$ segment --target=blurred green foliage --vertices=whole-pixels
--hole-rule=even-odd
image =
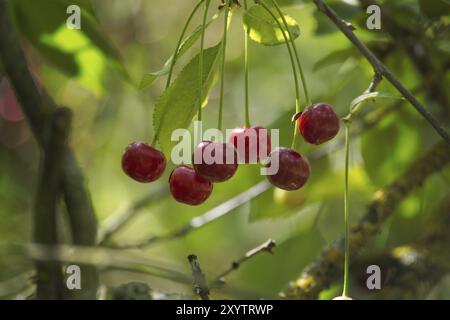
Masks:
[[[163,70],[146,79],[142,91],[136,86],[145,74],[160,69],[172,54],[185,20],[196,1],[110,0],[10,0],[31,66],[38,81],[58,103],[73,108],[74,124],[71,143],[84,170],[99,220],[103,221],[145,194],[166,183],[173,164],[169,165],[163,178],[150,185],[138,184],[127,178],[120,169],[120,158],[125,145],[134,140],[151,141],[154,135],[153,123],[163,129],[162,147],[168,156],[172,144],[168,139],[172,130],[179,127],[187,127],[194,116],[198,87],[197,58],[200,15],[196,16],[192,27],[193,39],[182,47],[172,88],[164,93],[168,61]],[[208,279],[212,279],[233,260],[269,238],[275,239],[278,245],[274,255],[258,255],[227,278],[231,290],[212,290],[213,297],[242,298],[273,298],[313,260],[324,246],[339,236],[343,230],[343,201],[344,153],[339,148],[311,160],[312,176],[306,188],[291,194],[271,189],[217,221],[181,239],[161,244],[144,251],[144,255],[174,262],[182,272],[189,272],[186,255],[196,253]],[[405,102],[351,141],[350,212],[352,223],[362,216],[375,190],[392,182],[416,159],[439,139],[428,124]],[[325,17],[317,11],[311,1],[285,0],[279,2],[287,14],[297,21],[300,35],[297,41],[313,101],[326,101],[335,107],[340,116],[346,116],[351,101],[366,89],[372,78],[372,68]],[[29,240],[31,215],[40,153],[23,119],[11,123],[0,114],[0,282],[33,268],[25,246]],[[250,108],[252,124],[280,129],[280,144],[289,147],[292,133],[291,117],[294,112],[295,96],[290,64],[285,46],[263,46],[250,42]],[[201,207],[186,207],[165,196],[148,205],[114,238],[117,243],[128,243],[173,230],[263,180],[257,166],[241,166],[232,180],[214,186],[213,196]],[[448,1],[384,0],[381,4],[391,17],[412,34],[420,34],[432,67],[443,73],[442,84],[447,97],[450,80],[448,47],[449,31]],[[365,41],[408,88],[420,87],[417,97],[449,128],[449,109],[426,89],[427,79],[423,77],[411,57],[384,29],[371,31],[365,28],[366,13],[353,1],[329,0],[330,5],[344,18],[355,24],[358,36]],[[420,235],[423,224],[439,210],[439,204],[450,194],[449,170],[429,180],[426,185],[405,200],[372,246],[379,252],[411,241]],[[243,36],[243,9],[237,9],[230,27],[226,71],[224,128],[231,128],[244,123]],[[132,281],[146,282],[151,287],[167,292],[191,293],[190,285],[124,272],[104,273],[102,282],[114,287]],[[207,29],[204,85],[209,90],[217,75],[215,68],[222,28],[221,18],[216,20]],[[204,127],[215,127],[218,110],[218,89],[213,87],[203,114]],[[70,30],[64,27],[68,2],[82,7],[82,30]],[[391,100],[378,100],[367,105],[359,118],[392,104]],[[378,91],[398,95],[388,83],[382,82]],[[317,147],[302,144],[299,149],[306,154],[317,151]],[[329,298],[341,290],[338,286],[322,294],[320,298]],[[169,117],[162,119],[159,113],[170,109]],[[442,291],[448,299],[448,285]],[[342,140],[342,131],[335,141]]]

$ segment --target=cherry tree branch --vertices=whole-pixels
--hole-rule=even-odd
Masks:
[[[445,80],[445,67],[439,68],[433,61],[436,56],[432,55],[433,50],[430,50],[427,37],[425,32],[420,32],[421,30],[414,27],[410,28],[400,24],[395,20],[387,5],[384,8],[381,16],[383,28],[391,37],[396,46],[399,46],[410,59],[417,70],[425,81],[424,84],[427,90],[427,96],[431,99],[438,102],[442,110],[442,115],[448,117],[449,113],[449,96],[447,88],[449,83]],[[379,5],[378,1],[372,0],[359,0],[361,8],[365,9],[371,5],[375,4]],[[417,18],[412,16],[411,19]]]
[[[271,188],[270,182],[263,181],[244,192],[232,198],[207,212],[193,219],[185,225],[180,228],[161,236],[152,236],[145,240],[137,243],[118,245],[114,245],[111,247],[124,249],[129,248],[141,248],[148,247],[157,243],[158,243],[184,237],[189,233],[204,227],[228,214],[237,208]]]
[[[51,114],[57,107],[49,97],[40,94],[31,74],[14,24],[10,15],[10,9],[6,0],[0,0],[0,57],[5,73],[8,77],[15,91],[24,113],[38,143],[42,149],[45,145],[45,129],[51,118]],[[71,149],[67,147],[61,158],[61,186],[70,220],[70,225],[73,243],[79,245],[94,245],[96,241],[97,223],[91,199],[85,186],[83,174]],[[83,271],[83,278],[84,288],[79,294],[81,299],[95,299],[98,282],[96,270],[91,267],[85,267]]]
[[[433,127],[438,134],[445,140],[447,144],[450,144],[450,135],[439,122],[414,96],[410,91],[403,86],[400,82],[387,68],[353,32],[354,28],[338,16],[335,11],[322,0],[314,0],[315,3],[318,9],[325,14],[354,45],[372,66],[376,72],[380,74],[390,82],[411,104]]]
[[[110,218],[109,218],[103,223],[98,232],[98,241],[99,245],[103,245],[111,239],[113,235],[117,233],[145,207],[151,203],[159,199],[168,193],[168,189],[164,186],[145,194],[140,198],[129,204],[123,209],[119,210],[117,213],[113,213]]]
[[[365,246],[369,240],[380,231],[384,221],[392,215],[400,202],[411,192],[422,185],[429,176],[441,170],[450,163],[450,154],[447,143],[442,142],[434,147],[418,160],[400,177],[393,183],[375,193],[374,198],[366,213],[357,224],[352,227],[350,233],[350,248],[352,255],[356,256],[359,250]],[[337,279],[342,273],[344,257],[344,239],[340,238],[328,247],[324,249],[320,255],[316,260],[306,267],[300,277],[291,283],[290,288],[282,295],[288,298],[305,299],[315,299],[321,291],[329,287],[333,281]]]
[[[57,214],[61,190],[60,186],[61,180],[61,158],[65,151],[69,134],[72,115],[69,109],[65,108],[61,108],[54,111],[48,124],[49,128],[45,128],[44,139],[44,145],[40,163],[40,174],[37,187],[36,197],[33,218],[33,241],[37,243],[48,245],[58,245],[59,237],[57,218]],[[37,272],[37,299],[43,300],[54,299],[62,299],[64,291],[63,283],[62,266],[60,262],[49,262],[35,261]]]

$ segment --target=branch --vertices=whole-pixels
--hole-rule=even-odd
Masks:
[[[341,31],[364,56],[374,69],[391,83],[413,106],[433,127],[438,134],[445,140],[447,144],[450,144],[450,137],[448,133],[444,128],[432,114],[428,112],[426,108],[415,98],[411,92],[407,90],[387,68],[359,39],[354,33],[352,27],[338,16],[323,0],[314,0],[315,3],[319,10],[323,12]]]
[[[33,218],[33,234],[32,238],[35,243],[47,245],[58,245],[58,239],[57,208],[61,192],[60,186],[61,180],[61,158],[65,151],[69,134],[72,115],[69,109],[63,108],[56,109],[52,116],[51,122],[48,123],[50,127],[44,135],[45,139],[44,148],[41,158],[40,168],[40,176],[38,181],[35,206]],[[62,299],[64,289],[63,284],[62,265],[58,262],[46,262],[36,261],[37,277],[37,299],[42,300],[51,300]]]
[[[150,246],[160,242],[181,238],[193,231],[202,228],[207,225],[228,214],[237,208],[271,188],[271,184],[264,180],[253,187],[216,207],[200,216],[194,218],[184,226],[165,235],[159,236],[153,236],[141,242],[133,244],[117,245],[113,247],[117,248],[142,248]]]
[[[351,228],[350,235],[350,250],[352,255],[356,255],[358,251],[366,245],[370,238],[377,234],[381,229],[383,222],[392,215],[398,205],[410,192],[422,185],[429,176],[439,171],[450,162],[450,153],[447,145],[443,142],[433,148],[426,154],[415,162],[397,181],[375,193],[375,197],[369,207],[367,212],[357,224]],[[313,299],[317,297],[320,292],[330,286],[331,283],[341,275],[344,258],[344,239],[340,238],[323,251],[319,257],[312,263],[306,267],[300,277],[291,284],[287,292],[282,295],[288,298]]]
[[[13,22],[10,16],[6,0],[0,0],[0,56],[5,73],[7,74],[19,100],[24,113],[39,145],[44,148],[45,142],[45,129],[49,120],[49,116],[57,107],[49,97],[40,94],[32,77]],[[67,148],[61,159],[62,188],[67,209],[70,219],[70,225],[73,243],[77,245],[94,245],[96,242],[97,222],[90,196],[85,188],[83,174],[71,150]],[[84,290],[80,293],[80,297],[86,299],[95,299],[98,281],[95,269],[86,266],[83,271]]]
[[[427,88],[429,98],[439,102],[441,106],[444,116],[448,116],[449,97],[446,88],[446,82],[444,74],[445,67],[439,69],[433,62],[434,57],[429,54],[433,51],[428,48],[427,38],[424,37],[425,33],[417,33],[418,29],[414,30],[406,28],[395,21],[388,10],[387,5],[383,9],[382,19],[383,27],[391,36],[395,44],[401,46],[416,68],[421,75]],[[372,4],[376,4],[376,1],[370,0],[359,0],[361,6],[366,8]]]
[[[265,252],[273,254],[273,250],[276,246],[276,242],[270,238],[269,240],[255,248],[250,250],[243,256],[237,260],[233,261],[228,269],[219,274],[215,279],[214,284],[221,284],[225,283],[225,277],[231,273],[239,268],[241,264],[251,259],[255,256],[261,253]]]
[[[130,204],[124,209],[119,211],[106,220],[99,230],[98,235],[98,243],[102,245],[106,243],[119,231],[129,222],[133,219],[140,210],[148,205],[153,202],[159,199],[168,193],[166,186],[161,187],[155,191],[153,190],[149,193],[138,199],[134,202]]]
[[[202,300],[210,300],[209,297],[209,288],[208,288],[205,276],[202,271],[198,260],[197,256],[193,255],[189,255],[188,258],[191,268],[193,277],[194,291],[199,295]]]

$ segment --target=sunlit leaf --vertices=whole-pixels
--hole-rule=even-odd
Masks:
[[[66,22],[68,18],[66,11],[69,2],[65,0],[42,0],[38,1],[28,0],[16,0],[11,2],[16,22],[21,32],[39,51],[48,63],[56,67],[68,76],[83,79],[82,84],[86,85],[96,93],[100,95],[100,77],[107,62],[117,70],[129,81],[129,76],[121,62],[117,51],[101,31],[89,0],[78,0],[70,1],[70,4],[81,6],[81,30],[72,30],[66,27]],[[88,77],[93,76],[95,71],[101,72],[94,75],[94,79],[88,80]]]
[[[170,152],[175,143],[171,141],[172,132],[176,129],[187,128],[191,122],[197,110],[199,101],[200,82],[199,75],[199,55],[197,55],[181,72],[177,78],[158,100],[155,106],[153,121],[155,132],[159,132],[159,141],[163,151],[166,155],[170,155]],[[217,79],[217,63],[221,54],[221,43],[204,51],[204,62],[203,73],[201,81],[203,88],[203,92],[207,95],[209,91]]]
[[[243,19],[245,29],[249,31],[250,38],[256,42],[265,45],[276,45],[283,44],[285,41],[283,33],[287,31],[284,27],[283,21],[274,8],[272,11],[283,27],[283,31],[273,18],[262,6],[257,4],[249,8],[245,13]],[[298,38],[300,34],[300,29],[295,19],[287,15],[283,15],[289,25],[289,29],[294,39]]]

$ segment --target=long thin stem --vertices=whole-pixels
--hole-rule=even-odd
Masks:
[[[307,85],[306,78],[304,74],[303,69],[301,62],[296,45],[295,44],[294,38],[284,15],[276,1],[277,0],[271,0],[271,1],[276,9],[281,18],[286,29],[289,35],[290,41],[293,49],[300,75],[304,92],[305,98],[308,105],[312,104],[309,93]],[[296,112],[300,112],[300,110],[296,110]]]
[[[228,23],[228,19],[229,15],[230,5],[229,0],[225,5],[225,14],[223,31],[222,50],[222,57],[221,68],[220,75],[221,73],[220,96],[219,106],[218,123],[218,130],[220,131],[222,130],[223,114],[224,94],[225,72],[226,51],[227,43]]]
[[[345,179],[344,202],[344,215],[345,233],[344,242],[345,240],[344,269],[344,275],[343,296],[347,297],[349,289],[349,258],[350,253],[349,234],[349,202],[348,198],[349,194],[349,182],[348,184],[349,176],[349,161],[350,139],[350,123],[346,123],[345,126]]]
[[[209,9],[210,4],[210,0],[206,0],[204,13],[202,23],[202,27],[201,42],[200,46],[199,65],[199,95],[198,116],[198,121],[202,121],[202,115],[203,93],[203,67],[204,49],[205,31],[206,21]]]
[[[249,46],[249,29],[245,30],[244,48],[244,52],[245,66],[244,65],[245,72],[245,126],[248,128],[252,127],[251,126],[250,120],[249,105]],[[247,0],[244,0],[244,7],[246,11],[248,8]]]
[[[297,70],[293,52],[291,48],[289,39],[281,24],[278,20],[277,18],[272,12],[269,7],[262,2],[258,2],[272,17],[277,24],[280,29],[285,41],[288,50],[291,63],[292,67],[295,84],[296,96],[296,110],[300,110],[300,96],[299,83],[297,74]],[[294,129],[294,133],[292,143],[292,148],[294,148],[295,150],[297,136],[296,131],[296,129]],[[294,127],[296,127],[295,124]]]
[[[166,84],[166,89],[170,86],[171,80],[173,75],[174,67],[177,61],[178,55],[178,53],[186,33],[189,26],[194,16],[198,10],[205,0],[200,0],[196,5],[190,14],[183,28],[177,44],[173,55]]]

